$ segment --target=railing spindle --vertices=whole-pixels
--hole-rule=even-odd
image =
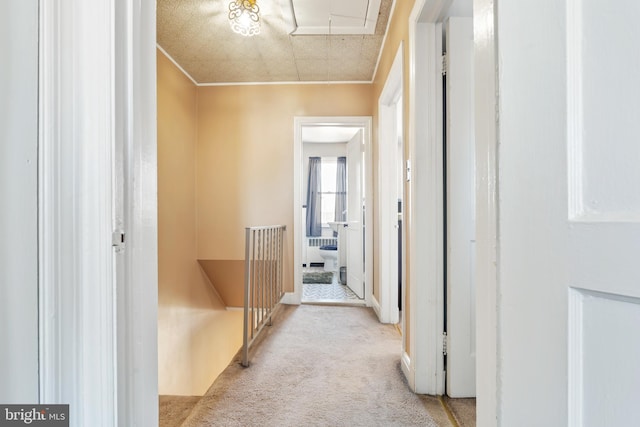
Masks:
[[[284,294],[283,289],[283,252],[285,226],[249,227],[245,228],[245,278],[244,317],[242,363],[245,367],[249,367],[249,348],[260,332],[265,324],[271,325],[273,315]]]

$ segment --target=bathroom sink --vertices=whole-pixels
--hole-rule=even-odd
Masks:
[[[347,223],[348,222],[328,222],[328,223],[330,227],[333,231],[338,232],[338,231],[340,227],[344,227]]]

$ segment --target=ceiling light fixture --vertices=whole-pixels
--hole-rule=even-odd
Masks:
[[[253,36],[260,33],[259,8],[256,2],[258,0],[232,0],[229,4],[229,19],[231,27],[233,31],[244,36]]]

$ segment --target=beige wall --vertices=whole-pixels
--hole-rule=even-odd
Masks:
[[[200,395],[204,393],[218,374],[223,370],[240,347],[242,339],[242,317],[240,312],[227,312],[198,265],[196,254],[196,198],[195,183],[197,132],[197,89],[162,53],[158,53],[157,85],[158,105],[158,217],[159,261],[158,324],[159,394],[190,395]]]
[[[198,149],[197,172],[198,258],[205,260],[228,261],[229,268],[233,268],[233,261],[244,259],[244,230],[245,226],[280,224],[287,225],[285,256],[285,290],[293,292],[293,116],[371,116],[373,103],[370,84],[325,84],[212,86],[198,88]],[[218,263],[219,268],[224,268],[224,263]]]
[[[199,260],[200,265],[215,288],[222,301],[226,307],[230,307],[239,308],[244,307],[244,290],[245,268],[245,262],[243,258],[242,260]]]
[[[235,306],[242,294],[242,269],[238,267],[244,258],[244,226],[284,223],[287,227],[285,255],[285,290],[293,291],[293,116],[372,116],[371,84],[275,85],[196,87],[160,52],[158,58],[158,139],[159,305],[158,333],[159,337],[159,386],[161,394],[202,395],[241,345],[242,312],[225,311],[225,303]],[[211,288],[208,277],[215,280],[220,296]],[[208,278],[198,263],[198,259],[207,271]]]
[[[372,105],[374,110],[373,119],[374,192],[378,187],[377,175],[378,165],[378,101],[401,42],[403,43],[404,113],[404,122],[405,160],[409,155],[409,105],[410,99],[409,84],[410,72],[409,59],[410,55],[409,44],[409,17],[416,0],[395,1],[394,11],[392,15],[377,71],[373,83]],[[407,228],[403,251],[406,269],[408,272],[411,259],[410,246],[411,232],[410,228],[411,218],[407,215],[411,208],[407,183],[405,183],[404,200],[405,223]],[[377,233],[374,237],[374,294],[379,298],[379,251],[380,243],[377,239]],[[405,292],[404,299],[405,303],[404,310],[408,319],[411,308],[409,304],[409,296],[411,292],[411,284],[408,277],[405,277]],[[406,348],[409,352],[411,335],[410,326],[407,321],[403,331],[406,336]],[[376,202],[374,212],[374,229],[378,230],[378,207]]]

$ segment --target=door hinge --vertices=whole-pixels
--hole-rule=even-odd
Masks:
[[[445,76],[447,75],[448,66],[448,62],[447,55],[445,52],[442,56],[442,62],[441,67],[442,75]]]
[[[447,332],[443,332],[443,355],[447,356],[447,339],[448,337]]]
[[[123,230],[114,230],[112,233],[112,247],[115,248],[116,252],[121,252],[124,250],[125,244],[125,234]]]

